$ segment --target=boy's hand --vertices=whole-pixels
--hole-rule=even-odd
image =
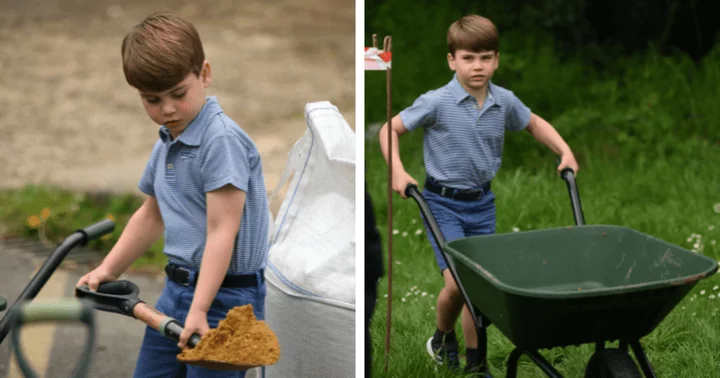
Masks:
[[[182,349],[184,348],[188,340],[192,334],[196,333],[202,336],[209,331],[209,326],[207,320],[207,313],[202,311],[198,310],[191,309],[186,319],[183,331],[180,336],[178,347]]]
[[[407,198],[405,191],[408,185],[411,184],[418,185],[417,181],[412,178],[406,171],[402,170],[400,171],[393,172],[393,178],[392,187],[393,191],[397,192],[403,199]]]
[[[103,283],[117,280],[118,276],[112,274],[108,268],[103,265],[100,265],[95,269],[84,276],[77,282],[76,287],[78,287],[87,284],[91,291],[97,291],[99,284]]]
[[[558,174],[560,174],[564,168],[571,168],[573,171],[575,176],[577,176],[579,169],[578,163],[576,161],[574,155],[570,152],[562,154],[560,163],[557,169]]]

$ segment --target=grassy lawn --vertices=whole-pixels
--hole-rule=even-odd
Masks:
[[[0,238],[17,237],[40,241],[53,248],[66,237],[80,229],[109,218],[115,222],[114,232],[90,243],[88,247],[107,253],[117,241],[129,219],[142,203],[142,199],[131,194],[93,194],[72,192],[50,186],[27,186],[21,189],[0,190]],[[163,245],[161,239],[133,264],[132,268],[145,268],[160,267],[168,261],[162,252]]]
[[[696,150],[697,158],[639,159],[591,159],[592,154],[586,153],[577,179],[587,224],[623,225],[720,260],[720,214],[718,209],[720,181],[715,169],[720,161],[720,148],[707,145]],[[455,376],[436,371],[425,351],[425,341],[434,333],[436,296],[443,285],[416,204],[411,200],[403,201],[396,194],[393,201],[393,229],[397,231],[393,238],[393,301],[390,368],[387,374],[377,374],[381,377]],[[652,333],[641,341],[658,376],[693,377],[716,377],[720,363],[720,318],[717,313],[720,306],[720,274],[701,282]],[[534,173],[519,167],[502,169],[493,184],[497,199],[497,233],[504,233],[549,228],[574,224],[565,184],[553,171],[554,158],[549,151],[540,168]],[[381,157],[376,139],[366,142],[366,179],[375,204],[385,248],[387,244],[387,201],[386,186],[387,168]],[[585,366],[593,350],[591,345],[541,352],[564,375],[570,377],[583,376]],[[384,362],[387,277],[380,282],[379,301],[372,325],[372,342],[374,350],[374,372],[382,372]],[[514,346],[494,327],[489,330],[489,360],[495,377],[504,376],[506,360]],[[403,160],[408,170],[420,183],[423,179],[421,133],[402,138],[401,147]],[[518,375],[522,377],[541,377],[546,376],[524,356]],[[532,138],[524,133],[511,138]],[[455,330],[461,335],[459,321]]]
[[[720,174],[720,108],[716,105],[720,76],[720,43],[700,63],[680,54],[663,56],[650,49],[626,56],[600,53],[602,64],[588,64],[587,56],[557,53],[553,38],[539,27],[520,30],[508,29],[501,31],[502,59],[492,81],[513,91],[530,109],[550,122],[571,145],[581,167],[577,180],[587,224],[623,225],[720,261]],[[379,282],[379,299],[372,323],[373,371],[377,377],[399,377],[458,376],[434,367],[425,350],[425,343],[435,330],[435,304],[442,282],[416,203],[393,194],[393,295],[391,349],[388,373],[384,373],[387,277]],[[374,5],[366,16],[366,46],[371,43],[371,33],[393,36],[392,114],[397,114],[423,93],[446,84],[452,78],[445,59],[447,26],[461,14],[472,10],[449,6],[422,10],[399,0]],[[502,167],[491,185],[496,195],[497,233],[510,233],[572,225],[574,221],[565,183],[555,174],[555,155],[525,132],[507,134]],[[720,273],[702,281],[642,343],[658,377],[716,377],[720,375]],[[366,139],[365,160],[367,187],[372,197],[387,259],[387,169],[375,135]],[[581,377],[593,350],[593,345],[540,351],[566,377]],[[366,71],[366,128],[386,120],[385,74]],[[422,130],[402,136],[399,147],[404,167],[421,185],[424,180]],[[495,377],[505,376],[505,362],[514,346],[493,326],[489,330],[489,361]],[[542,377],[546,376],[523,356],[518,377]],[[512,15],[491,6],[505,3],[483,2],[480,13],[499,17]],[[462,339],[459,321],[455,330]]]

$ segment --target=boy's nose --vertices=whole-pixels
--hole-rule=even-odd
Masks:
[[[169,101],[163,104],[163,106],[162,110],[164,115],[170,115],[174,113],[175,111],[175,107],[173,103]]]

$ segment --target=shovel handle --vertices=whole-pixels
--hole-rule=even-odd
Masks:
[[[176,341],[180,341],[180,336],[183,332],[183,328],[178,320],[164,314],[148,304],[143,302],[135,306],[133,310],[133,316],[147,325],[161,333],[163,336]],[[195,333],[188,339],[187,346],[193,349],[200,341],[201,337],[199,334]]]

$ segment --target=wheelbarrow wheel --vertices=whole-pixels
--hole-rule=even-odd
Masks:
[[[619,349],[614,349],[613,348],[596,351],[589,361],[585,373],[585,378],[642,378],[640,371],[632,358],[626,351]]]

